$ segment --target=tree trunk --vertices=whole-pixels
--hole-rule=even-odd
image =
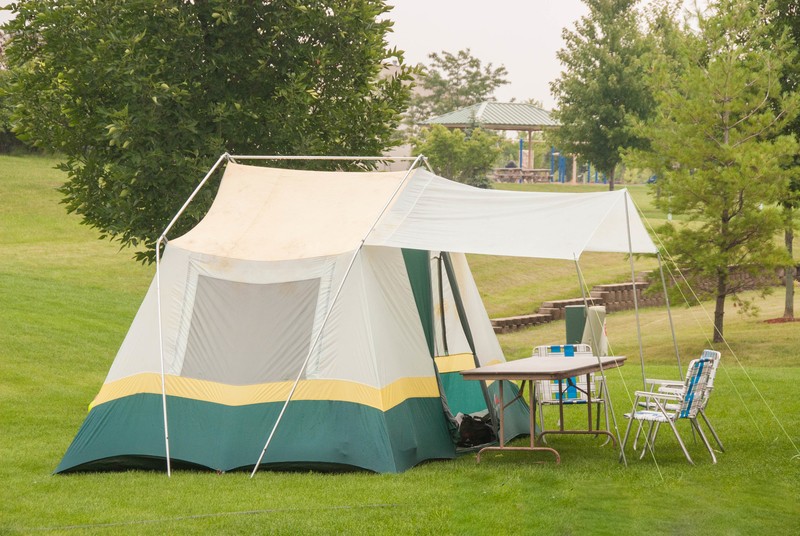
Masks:
[[[613,168],[612,168],[608,175],[609,183],[608,181],[609,187],[609,191],[614,191],[615,187],[615,177],[614,173],[615,169]]]
[[[793,299],[794,301],[794,284],[795,268],[793,260],[790,264],[785,267],[785,305],[783,317],[790,319],[794,318]],[[791,259],[793,259],[793,229],[791,225],[791,217],[789,224],[785,229],[785,246]]]
[[[714,316],[714,325],[713,342],[719,343],[724,341],[723,332],[724,311],[727,289],[728,276],[727,271],[719,270],[717,273],[717,289],[716,302]]]

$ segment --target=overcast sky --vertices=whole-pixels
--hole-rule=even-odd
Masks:
[[[396,24],[388,39],[391,45],[405,51],[405,61],[410,64],[429,63],[428,53],[445,51],[453,53],[469,47],[472,54],[483,62],[506,66],[510,83],[498,89],[495,94],[499,101],[537,99],[549,110],[555,105],[548,84],[558,77],[561,69],[555,53],[564,46],[561,36],[563,27],[573,30],[576,21],[589,12],[581,0],[388,0],[394,7],[388,16]],[[693,5],[693,0],[687,0],[684,4]],[[700,0],[700,5],[705,5],[705,0]]]
[[[389,43],[404,51],[406,64],[429,63],[428,53],[446,51],[453,53],[466,48],[483,63],[491,63],[495,66],[505,65],[510,83],[498,89],[495,94],[499,101],[538,99],[549,110],[554,104],[548,83],[558,77],[561,68],[555,54],[563,45],[561,34],[564,27],[572,29],[576,20],[589,11],[580,0],[522,1],[514,0],[389,0],[394,7],[388,16],[394,21],[393,33],[389,34]]]

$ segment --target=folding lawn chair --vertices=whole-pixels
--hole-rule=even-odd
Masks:
[[[719,366],[721,356],[720,352],[708,349],[705,349],[701,355],[701,359],[712,359],[712,368],[698,413],[704,422],[718,446],[720,451],[724,452],[724,447],[719,437],[707,416],[705,410],[708,400],[713,389],[716,373]],[[660,392],[676,392],[683,388],[683,381],[656,379],[646,379],[645,381],[650,391],[656,390]],[[678,408],[676,403],[666,403],[666,409],[673,411]],[[641,431],[641,425],[634,441],[634,450],[636,449],[639,435]],[[640,406],[644,406],[646,402],[640,402]],[[647,409],[655,409],[655,407],[651,407]]]
[[[714,452],[697,420],[697,416],[707,403],[711,392],[709,380],[715,368],[715,360],[710,357],[695,359],[689,364],[685,381],[680,387],[668,386],[660,390],[636,391],[632,411],[624,415],[629,420],[622,446],[624,450],[634,421],[639,421],[640,427],[646,422],[650,424],[646,434],[642,457],[648,447],[652,451],[661,424],[669,424],[688,462],[694,464],[676,427],[676,422],[681,419],[687,419],[700,436],[711,456],[713,463],[717,463]]]

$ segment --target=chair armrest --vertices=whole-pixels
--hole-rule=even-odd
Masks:
[[[681,401],[682,397],[678,394],[668,393],[664,392],[642,391],[636,391],[634,396],[643,398],[665,400],[672,400]]]
[[[644,380],[647,385],[652,385],[665,386],[672,385],[681,386],[685,383],[683,381],[675,380],[653,379],[648,379]]]

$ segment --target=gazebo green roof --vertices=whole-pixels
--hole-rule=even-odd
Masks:
[[[542,130],[560,126],[546,110],[527,103],[504,103],[489,101],[485,101],[439,116],[424,121],[423,124],[430,125],[439,124],[449,128],[465,128],[477,124],[484,128],[492,130],[507,130],[530,131]]]

